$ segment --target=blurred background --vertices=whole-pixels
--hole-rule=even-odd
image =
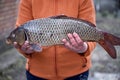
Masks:
[[[14,28],[17,14],[19,0],[0,0],[0,80],[26,80],[25,75],[25,58],[22,56],[11,46],[6,45],[5,40],[5,39],[8,35]],[[120,80],[120,46],[118,47],[116,47],[118,57],[115,60],[113,59],[97,44],[97,46],[93,52],[92,57],[92,61],[93,65],[90,71],[90,73],[89,80]],[[120,0],[94,0],[94,2],[96,10],[97,27],[105,31],[107,31],[119,37],[120,37]]]

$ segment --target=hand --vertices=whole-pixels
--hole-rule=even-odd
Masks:
[[[42,50],[40,49],[42,49],[40,45],[36,44],[32,44],[32,45],[28,43],[30,42],[26,41],[25,42],[21,47],[17,42],[14,42],[14,44],[15,48],[21,51],[22,53],[31,54],[35,52],[41,52]],[[36,48],[36,46],[37,46],[37,47]]]
[[[74,32],[75,33],[71,34],[70,33],[67,35],[70,41],[68,41],[65,39],[62,40],[65,46],[69,49],[74,51],[78,53],[83,53],[87,50],[88,46],[87,43],[82,41],[78,34]]]

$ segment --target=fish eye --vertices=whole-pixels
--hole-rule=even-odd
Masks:
[[[16,35],[14,34],[12,34],[13,39]]]

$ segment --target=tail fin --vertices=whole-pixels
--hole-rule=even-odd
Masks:
[[[116,45],[120,45],[120,38],[117,37],[111,34],[103,32],[105,33],[103,33],[104,35],[104,40],[100,40],[99,43],[109,54],[111,57],[115,59],[117,55],[116,56],[116,51],[114,47]]]
[[[115,46],[119,45],[120,47],[120,38],[111,34],[108,33],[104,33],[104,36],[105,40],[109,41],[111,44]]]

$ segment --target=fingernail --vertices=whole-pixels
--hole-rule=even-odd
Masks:
[[[73,34],[69,33],[68,32],[67,36],[71,36]]]
[[[17,43],[18,42],[14,42],[15,46]]]
[[[65,41],[65,39],[61,40],[64,41]]]
[[[26,45],[30,42],[27,41],[26,40],[24,44]]]
[[[64,42],[67,40],[65,39],[61,40]]]
[[[76,35],[78,33],[74,32],[73,35]]]
[[[29,43],[29,41],[25,41],[25,43]]]

